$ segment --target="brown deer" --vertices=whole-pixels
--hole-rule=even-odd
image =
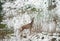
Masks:
[[[20,33],[21,32],[25,29],[29,29],[30,31],[30,35],[31,33],[32,27],[34,20],[34,19],[33,17],[31,23],[29,23],[25,25],[24,25],[20,28],[19,29]]]

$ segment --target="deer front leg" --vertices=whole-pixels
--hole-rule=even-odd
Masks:
[[[31,29],[30,27],[30,29],[30,36],[32,32]]]

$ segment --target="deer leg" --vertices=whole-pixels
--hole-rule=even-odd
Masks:
[[[22,40],[23,34],[23,32],[20,33],[20,37]]]
[[[30,36],[31,34],[31,27],[30,29]]]

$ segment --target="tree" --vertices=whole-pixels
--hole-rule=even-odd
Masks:
[[[3,19],[4,14],[3,16],[2,11],[3,10],[2,5],[3,4],[0,0],[0,39],[6,38],[4,37],[8,35],[6,34],[12,34],[13,32],[13,28],[11,29],[8,28],[6,24],[3,24],[1,23]]]

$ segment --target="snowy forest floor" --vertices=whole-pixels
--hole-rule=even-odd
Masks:
[[[52,36],[48,35],[50,34],[40,33],[34,33],[29,36],[26,36],[18,38],[14,36],[9,39],[5,39],[1,40],[0,41],[60,41],[60,38],[56,33]]]

